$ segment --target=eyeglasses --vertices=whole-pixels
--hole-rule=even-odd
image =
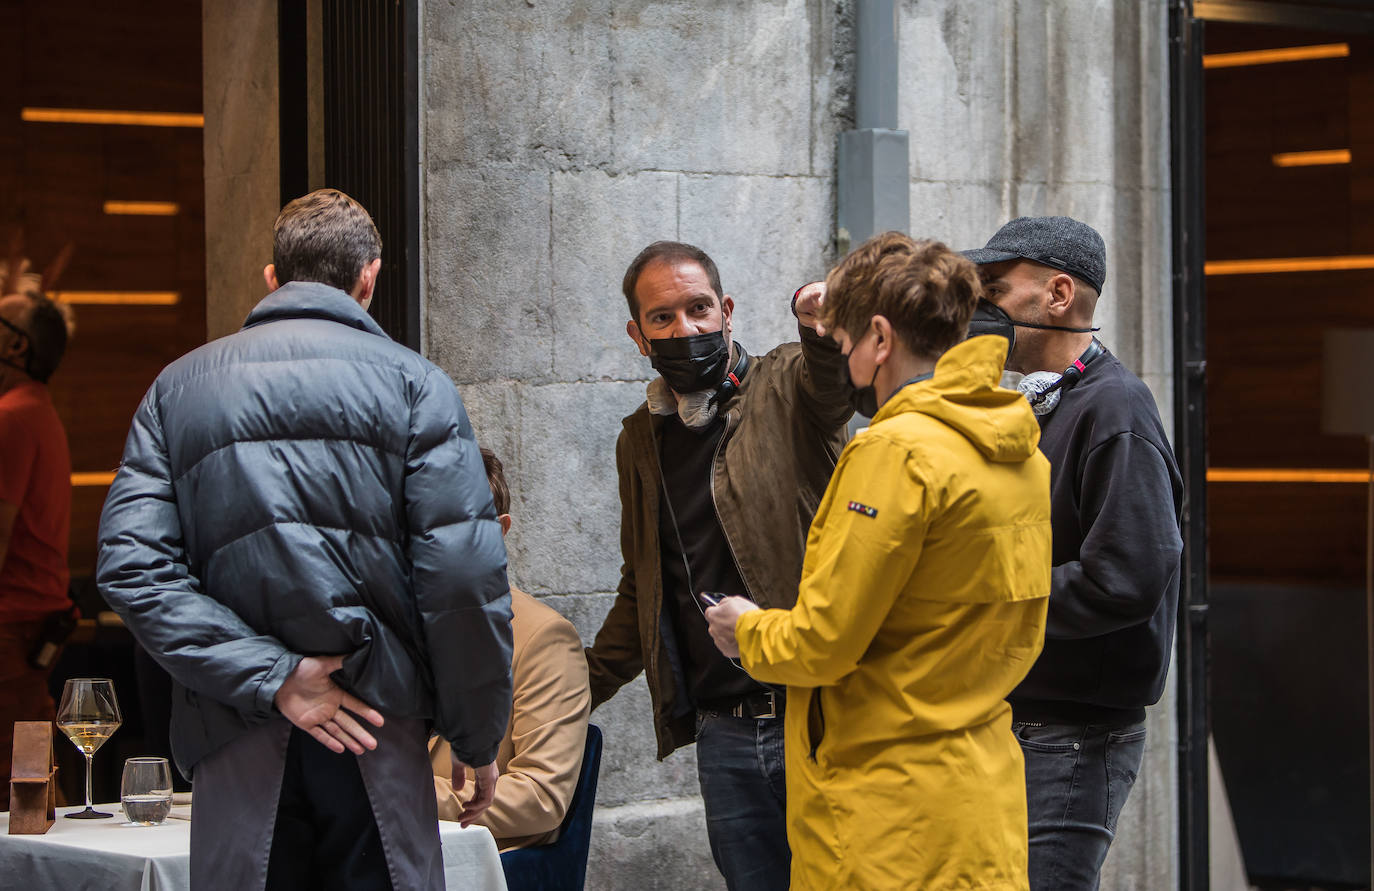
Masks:
[[[11,330],[15,334],[22,337],[27,341],[31,341],[31,336],[26,331],[0,316],[0,323]]]
[[[26,372],[31,374],[30,370],[32,359],[32,338],[30,334],[9,321],[0,316],[0,323],[17,335],[23,338],[29,347],[23,366],[14,365],[14,367],[20,368]],[[5,360],[0,360],[7,364],[13,364]]]

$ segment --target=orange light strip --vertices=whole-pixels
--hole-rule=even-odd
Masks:
[[[1350,53],[1349,45],[1345,43],[1287,47],[1263,50],[1210,54],[1203,55],[1203,65],[1205,69],[1249,66],[1348,57]]]
[[[1351,163],[1352,158],[1349,148],[1311,151],[1279,153],[1272,155],[1272,161],[1275,166],[1283,168],[1292,167],[1336,165]]]
[[[1353,483],[1366,484],[1370,482],[1371,475],[1369,470],[1320,469],[1316,468],[1208,468],[1206,476],[1208,482],[1271,483]]]
[[[1374,255],[1348,255],[1346,256],[1276,258],[1245,260],[1223,260],[1207,261],[1204,267],[1205,275],[1269,274],[1283,273],[1374,269]]]
[[[103,202],[103,212],[108,215],[136,215],[159,216],[174,216],[178,214],[180,209],[179,204],[175,202],[156,201],[112,200]]]
[[[204,115],[197,113],[151,112],[93,109],[45,108],[22,108],[20,120],[39,123],[63,123],[173,127],[204,127]]]
[[[98,487],[111,485],[115,477],[115,472],[72,472],[71,477],[71,486],[76,487]]]
[[[56,301],[71,304],[96,305],[135,305],[168,306],[179,304],[182,295],[178,292],[102,291],[49,291],[49,297]]]

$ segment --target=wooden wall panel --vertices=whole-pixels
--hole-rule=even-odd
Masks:
[[[129,291],[176,291],[182,296],[177,306],[77,306],[77,333],[50,388],[67,429],[75,471],[111,471],[117,466],[133,412],[157,373],[169,362],[203,342],[205,327],[203,136],[201,129],[20,122],[21,107],[46,107],[191,112],[201,111],[201,9],[199,1],[147,0],[133,6],[85,0],[0,0],[0,28],[22,37],[11,43],[18,51],[0,61],[0,71],[12,74],[0,84],[0,143],[0,235],[22,226],[29,253],[42,265],[70,240],[76,252],[58,287],[62,290]],[[70,563],[75,576],[89,574],[94,566],[95,532],[106,489],[82,486],[74,491]],[[176,201],[180,213],[170,217],[107,215],[102,208],[106,200]]]
[[[201,4],[195,0],[140,0],[136,3],[112,3],[95,0],[27,0],[19,4],[23,12],[23,61],[21,89],[29,105],[195,112],[201,111]]]
[[[1207,70],[1207,149],[1206,241],[1208,260],[1374,254],[1374,222],[1360,196],[1374,180],[1374,77],[1374,41],[1342,35],[1209,23],[1207,53],[1343,42],[1350,45],[1349,58]],[[1293,274],[1211,276],[1207,279],[1208,425],[1210,467],[1363,468],[1368,450],[1360,437],[1326,435],[1321,431],[1322,337],[1331,328],[1374,327],[1374,270]],[[1211,572],[1220,581],[1264,580],[1276,583],[1362,585],[1364,575],[1365,489],[1357,484],[1226,483],[1209,485],[1208,505]],[[1272,163],[1275,152],[1352,148],[1352,165],[1282,168]]]

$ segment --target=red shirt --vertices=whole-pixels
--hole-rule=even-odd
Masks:
[[[67,561],[71,505],[71,465],[66,436],[45,385],[27,380],[0,395],[0,501],[19,506],[5,557],[0,569],[0,621],[20,621],[38,618],[69,607]]]

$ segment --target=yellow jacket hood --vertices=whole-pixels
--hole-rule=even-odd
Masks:
[[[999,462],[1021,462],[1030,457],[1038,446],[1040,429],[1033,412],[1023,394],[999,386],[1008,344],[1004,338],[986,335],[969,339],[948,350],[938,361],[932,378],[901,388],[886,401],[871,421],[874,425],[901,412],[916,411],[934,417],[960,432],[989,460]]]

